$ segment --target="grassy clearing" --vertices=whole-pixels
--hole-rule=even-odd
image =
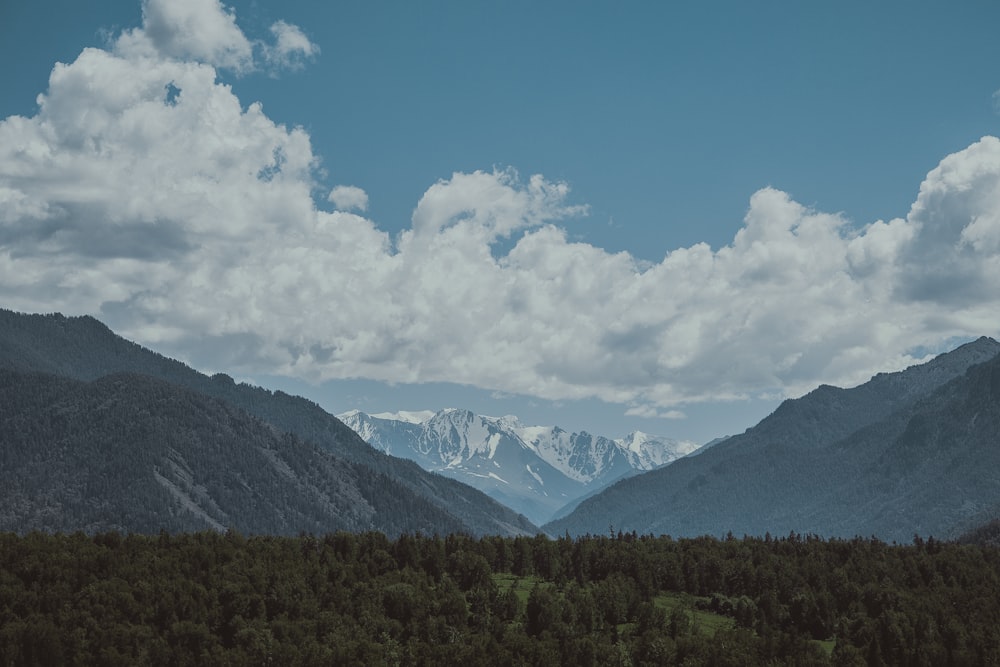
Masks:
[[[735,628],[735,621],[731,618],[696,608],[695,603],[702,599],[688,594],[671,592],[660,594],[654,598],[654,604],[665,611],[669,615],[678,609],[688,614],[694,632],[710,637],[720,630]],[[555,585],[535,576],[525,576],[521,577],[508,573],[495,573],[492,578],[501,592],[513,591],[522,605],[526,605],[531,590],[538,584]],[[827,651],[832,651],[832,641],[831,645]]]
[[[832,656],[833,651],[836,645],[836,639],[830,639],[828,640],[812,640],[812,642],[819,646],[823,650],[824,654],[828,657]]]
[[[737,626],[733,618],[696,608],[697,602],[707,602],[710,598],[675,592],[666,592],[656,596],[653,601],[656,606],[664,610],[668,616],[679,610],[687,615],[691,623],[691,632],[706,637],[713,637],[721,630],[731,630]],[[552,582],[548,582],[536,576],[518,576],[508,573],[494,573],[492,577],[500,592],[513,591],[523,608],[533,588],[539,584],[555,587]],[[836,644],[836,640],[810,640],[820,648],[827,657],[831,656]],[[627,634],[635,630],[635,623],[625,623],[618,626],[619,633]]]
[[[735,627],[735,619],[695,608],[695,603],[699,600],[705,600],[709,598],[700,598],[688,594],[671,592],[658,595],[654,599],[654,604],[658,607],[664,609],[668,616],[677,610],[685,611],[692,620],[692,628],[695,633],[711,637],[715,635],[719,630],[729,630]]]
[[[709,599],[682,593],[664,593],[653,599],[655,604],[666,611],[668,615],[678,609],[687,613],[693,620],[693,632],[713,638],[719,630],[726,630],[735,628],[736,624],[733,618],[698,609],[694,605],[699,601],[705,601]],[[820,648],[827,657],[831,657],[836,644],[835,638],[827,640],[809,640]]]
[[[542,583],[546,583],[543,579],[533,576],[529,576],[519,577],[509,573],[494,573],[493,580],[500,592],[505,592],[513,590],[521,605],[526,605],[530,593],[536,584]]]

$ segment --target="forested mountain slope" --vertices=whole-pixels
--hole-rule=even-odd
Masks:
[[[823,386],[799,399],[787,401],[758,425],[698,455],[617,484],[583,503],[571,514],[544,527],[552,534],[602,533],[611,525],[622,530],[687,535],[815,533],[826,536],[876,535],[883,538],[907,541],[915,534],[946,536],[993,517],[1000,508],[1000,484],[994,475],[1000,463],[1000,383],[995,379],[1000,371],[1000,343],[983,337],[926,363],[897,373],[881,374],[853,390]]]
[[[302,532],[379,530],[391,535],[421,527],[425,531],[462,529],[462,523],[449,514],[361,465],[340,461],[325,451],[290,434],[281,434],[260,420],[219,401],[147,376],[116,373],[91,382],[0,369],[0,530],[103,531],[151,532],[237,529],[244,532],[293,535]]]
[[[118,336],[100,322],[90,317],[64,317],[60,315],[27,315],[0,309],[0,367],[25,372],[41,372],[89,382],[117,372],[150,376],[224,402],[266,422],[279,434],[292,433],[300,443],[312,443],[363,471],[366,478],[378,479],[400,498],[414,497],[426,501],[457,521],[462,530],[476,534],[524,534],[537,530],[527,519],[466,485],[425,471],[413,462],[388,456],[371,448],[354,432],[314,403],[302,398],[234,382],[226,375],[207,376]],[[451,524],[438,526],[413,525],[400,529],[451,532]]]

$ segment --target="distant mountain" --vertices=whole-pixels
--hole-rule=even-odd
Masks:
[[[399,532],[452,532],[454,528],[474,534],[533,534],[537,529],[530,521],[467,485],[427,472],[412,462],[389,456],[372,448],[341,422],[309,400],[239,383],[222,374],[210,377],[120,337],[94,318],[53,315],[26,315],[0,309],[0,367],[15,371],[14,379],[42,373],[89,383],[114,374],[146,375],[194,393],[204,399],[224,402],[229,408],[256,417],[277,434],[291,433],[298,446],[315,446],[334,457],[330,465],[344,465],[365,480],[377,480],[386,493],[436,508],[443,520],[438,525],[420,521],[399,525]],[[381,517],[367,527],[393,523]],[[2,405],[4,418],[13,418]],[[342,507],[338,511],[350,513],[352,508]],[[204,474],[223,474],[206,470]],[[80,475],[91,474],[81,469]]]
[[[997,515],[1000,500],[1000,358],[1000,343],[984,337],[924,364],[897,373],[883,374],[852,390],[822,386],[799,399],[786,401],[771,415],[743,434],[727,438],[695,457],[680,459],[671,465],[618,483],[580,504],[572,513],[543,527],[552,534],[601,533],[610,525],[625,531],[683,536],[697,535],[814,533],[825,536],[875,535],[888,540],[909,541],[915,533],[947,538]]]
[[[624,477],[661,466],[698,449],[695,443],[651,436],[635,431],[619,441],[582,432],[570,433],[558,427],[525,426],[514,416],[491,417],[474,414],[468,410],[447,409],[437,412],[416,412],[368,414],[354,410],[337,416],[372,446],[386,453],[411,459],[425,468],[464,482],[481,490],[536,522],[546,521],[567,504]]]

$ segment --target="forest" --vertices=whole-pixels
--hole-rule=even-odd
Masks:
[[[319,536],[245,536],[232,530],[225,533],[96,534],[0,533],[0,665],[219,665],[301,664],[430,665],[979,665],[1000,664],[1000,552],[995,547],[916,538],[908,545],[887,544],[875,539],[829,540],[792,533],[781,538],[669,538],[617,533],[579,538],[438,536],[340,532]]]

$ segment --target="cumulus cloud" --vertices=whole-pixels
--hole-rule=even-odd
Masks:
[[[236,24],[235,13],[227,9],[217,0],[144,0],[142,7],[143,27],[125,32],[118,40],[117,47],[122,53],[152,57],[158,56],[180,60],[192,59],[241,72],[252,68],[253,52],[252,44]]]
[[[320,47],[309,40],[299,27],[279,20],[271,26],[270,30],[276,41],[273,45],[264,45],[262,49],[265,61],[273,67],[281,69],[301,69],[304,65],[304,61],[314,58],[320,53]]]
[[[781,190],[766,187],[754,194],[730,244],[715,250],[704,244],[669,250],[654,264],[569,239],[565,226],[587,210],[571,203],[568,185],[506,169],[457,174],[428,186],[406,230],[393,239],[363,215],[368,196],[359,187],[337,186],[328,197],[337,210],[324,210],[312,201],[317,160],[304,130],[275,125],[256,104],[244,109],[230,88],[217,82],[216,67],[249,67],[235,17],[214,0],[174,2],[146,1],[143,27],[122,34],[111,50],[85,49],[73,63],[55,66],[36,116],[0,120],[0,293],[7,308],[95,314],[124,334],[207,367],[238,373],[283,373],[313,380],[362,377],[393,382],[452,382],[551,399],[594,397],[623,405],[631,414],[682,417],[678,407],[691,402],[804,392],[821,382],[848,385],[920,360],[909,353],[959,337],[998,333],[1000,314],[1000,140],[989,136],[946,158],[928,174],[908,215],[858,228],[840,215],[809,209]],[[205,28],[181,36],[188,17],[212,15]]]
[[[338,185],[332,189],[328,196],[328,200],[338,209],[346,211],[353,210],[366,211],[368,204],[368,195],[364,190],[356,186]]]
[[[237,25],[235,11],[224,6],[219,0],[143,0],[142,9],[143,23],[141,27],[126,31],[117,38],[114,48],[117,54],[130,59],[169,59],[181,61],[190,60],[244,74],[259,67],[254,51],[259,52],[263,64],[271,70],[301,68],[306,60],[314,58],[320,51],[297,26],[281,21],[276,22],[270,29],[275,42],[252,42]]]

